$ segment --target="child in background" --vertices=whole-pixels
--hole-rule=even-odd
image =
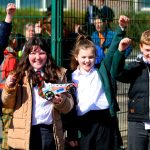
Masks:
[[[113,83],[112,79],[115,79],[116,75],[114,70],[118,69],[119,62],[123,54],[119,51],[122,51],[127,47],[121,48],[117,52],[119,42],[123,37],[125,32],[120,29],[119,30],[115,37],[105,57],[100,64],[100,68],[95,68],[96,49],[94,43],[87,38],[81,35],[77,40],[75,47],[73,51],[73,55],[71,63],[71,69],[75,71],[72,74],[72,81],[78,84],[76,96],[77,102],[76,109],[78,118],[76,124],[79,128],[81,134],[80,145],[80,150],[97,150],[95,149],[114,150],[114,139],[115,125],[116,113],[118,110],[118,105],[116,99],[116,95],[114,90]],[[129,20],[126,16],[120,16],[119,25],[121,28],[125,28],[128,24]],[[112,62],[114,59],[116,64],[112,66]],[[71,143],[74,141],[71,141],[70,143],[73,147],[75,143]],[[129,42],[131,41],[127,39],[122,39]],[[115,53],[115,58],[114,56]]]
[[[1,64],[0,81],[1,85],[3,85],[1,89],[2,90],[5,84],[5,81],[9,74],[14,70],[15,70],[18,62],[17,49],[18,46],[19,48],[19,43],[17,38],[18,38],[16,34],[11,33],[10,37],[9,38],[9,42],[8,42],[9,44],[7,48],[5,49],[4,54],[4,59],[2,64]],[[3,132],[2,137],[2,149],[8,149],[7,140],[8,129],[10,124],[10,121],[12,117],[13,111],[13,109],[6,108],[2,108],[2,134]]]
[[[150,30],[147,30],[142,33],[139,46],[140,46],[140,51],[142,52],[142,56],[138,57],[135,61],[127,65],[125,65],[125,61],[123,58],[122,65],[120,62],[120,66],[122,66],[122,70],[121,68],[118,73],[119,74],[118,79],[121,82],[126,83],[130,83],[130,87],[128,93],[128,99],[129,97],[128,106],[128,150],[149,150],[150,148],[150,117],[149,113],[150,109],[150,91],[149,93],[150,85],[150,34]]]
[[[21,34],[17,34],[11,33],[11,36],[10,34],[8,45],[4,52],[4,59],[2,64],[1,65],[0,79],[1,89],[2,90],[4,86],[6,78],[8,77],[9,73],[11,73],[16,68],[18,61],[18,50],[22,48],[23,44],[23,37],[22,39]],[[10,148],[8,148],[7,140],[7,136],[10,123],[11,119],[12,119],[13,109],[7,108],[2,108],[2,150],[6,150]]]
[[[74,103],[71,95],[68,93],[57,94],[51,101],[46,100],[40,88],[46,87],[49,83],[58,83],[56,84],[66,83],[66,75],[65,77],[66,70],[55,65],[50,54],[49,49],[45,40],[41,37],[35,36],[27,41],[23,55],[21,58],[14,74],[10,74],[6,80],[5,86],[2,93],[2,97],[3,107],[12,108],[14,111],[10,126],[8,132],[8,144],[11,148],[16,149],[44,150],[56,150],[56,149],[60,150],[64,149],[64,140],[62,124],[61,117],[61,113],[68,113],[73,107]],[[38,77],[40,72],[41,76]]]
[[[10,72],[15,69],[15,68],[17,64],[17,52],[15,51],[16,47],[16,39],[15,34],[12,34],[12,32],[9,38],[9,44],[5,50],[4,51],[4,60],[1,66],[1,80],[5,80],[7,77],[9,73]]]

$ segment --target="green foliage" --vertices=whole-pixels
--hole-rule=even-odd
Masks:
[[[149,29],[150,21],[150,13],[146,12],[139,12],[137,13],[130,11],[121,14],[123,14],[129,16],[130,20],[130,24],[127,31],[128,31],[128,36],[133,39],[136,48],[138,46],[140,37],[143,31],[147,30]],[[45,17],[45,12],[39,11],[39,9],[31,8],[27,8],[23,9],[23,8],[17,10],[13,20],[13,30],[17,33],[23,33],[23,31],[24,25],[30,22],[35,23],[41,20]],[[68,31],[73,31],[74,29],[75,24],[84,24],[85,18],[85,11],[81,11],[73,10],[73,9],[68,11],[64,11],[64,15],[63,13],[64,18],[63,20],[65,24],[65,29],[66,27]],[[0,19],[3,20],[4,20],[6,13],[5,9],[0,8]],[[118,24],[118,20],[114,20],[112,24],[111,25],[114,31],[115,28]]]
[[[143,12],[136,14],[132,14],[129,16],[131,19],[129,28],[129,32],[132,37],[137,41],[139,41],[141,35],[143,31],[147,30],[149,29],[150,19],[150,12],[149,14],[145,12]]]
[[[139,42],[141,35],[144,31],[149,29],[150,21],[150,13],[144,12],[141,12],[137,13],[130,13],[129,16],[130,20],[130,24],[128,28],[128,34],[132,39],[134,43],[135,48],[137,49],[138,46],[139,48]]]
[[[133,46],[135,50],[139,50],[139,42],[141,35],[144,31],[149,29],[150,23],[150,12],[138,12],[136,13],[132,11],[127,11],[129,12],[124,12],[120,13],[123,14],[129,17],[130,19],[130,23],[127,29],[127,37],[131,38],[133,42],[132,43]],[[118,24],[118,20],[114,20],[112,24],[111,25],[114,31],[115,28]]]
[[[85,16],[85,11],[80,11],[72,10],[68,10],[70,11],[65,11],[63,15],[64,15],[64,21],[66,25],[66,28],[70,31],[74,30],[75,23],[76,24],[84,24],[85,18],[84,20]]]
[[[23,33],[23,29],[25,25],[26,24],[30,22],[35,23],[42,19],[45,15],[45,12],[40,11],[37,9],[33,8],[27,9],[22,9],[24,8],[20,9],[17,10],[13,19],[13,31],[15,31],[17,33]],[[5,10],[2,10],[1,8],[0,13],[0,19],[3,20],[5,19],[6,14]]]

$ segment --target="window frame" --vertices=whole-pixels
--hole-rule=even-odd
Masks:
[[[150,6],[150,1],[148,0],[141,0],[143,1],[140,0],[139,3],[140,7],[140,11],[150,11]],[[146,7],[142,5],[147,5],[148,3],[149,6],[147,7]],[[147,1],[146,4],[145,3],[145,1]]]

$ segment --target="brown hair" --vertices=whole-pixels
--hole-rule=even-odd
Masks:
[[[140,44],[142,47],[143,44],[150,45],[150,30],[147,30],[143,32],[140,39]]]
[[[79,35],[77,38],[75,45],[72,52],[71,62],[70,66],[71,70],[73,70],[77,69],[77,67],[79,64],[77,60],[74,58],[80,53],[78,52],[82,49],[86,50],[88,48],[92,48],[93,52],[95,55],[96,57],[96,48],[94,44],[91,40],[90,37],[83,35]]]
[[[31,65],[29,61],[29,55],[33,46],[39,46],[42,50],[46,52],[47,56],[47,60],[45,65],[44,66],[42,70],[44,72],[44,76],[43,77],[45,81],[46,82],[57,83],[59,80],[59,78],[57,74],[60,70],[61,69],[57,66],[55,64],[50,53],[50,49],[48,45],[48,44],[45,39],[41,37],[36,36],[28,40],[26,44],[25,49],[17,67],[16,71],[17,83],[22,84],[23,78],[25,75],[25,71],[29,72],[28,73],[28,78],[31,79],[32,79],[33,85],[34,87],[37,84],[38,80],[36,73],[34,69]]]

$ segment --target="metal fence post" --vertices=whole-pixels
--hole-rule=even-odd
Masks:
[[[58,7],[57,14],[58,12],[57,17],[58,15],[57,20],[57,63],[58,65],[62,65],[62,46],[63,42],[62,44],[63,38],[62,40],[63,26],[63,0],[58,0],[57,6],[58,5],[57,9]]]
[[[56,59],[57,50],[56,52],[57,47],[56,49],[57,44],[56,46],[57,38],[57,30],[56,25],[57,21],[56,17],[57,19],[57,13],[56,15],[57,8],[56,10],[57,6],[57,1],[53,0],[55,1],[52,1],[52,13],[51,18],[52,16],[51,23],[51,29],[52,27],[51,34],[51,52],[53,59],[57,60]]]
[[[62,61],[62,38],[63,22],[63,0],[58,0],[56,1],[52,1],[52,24],[51,29],[52,27],[51,42],[51,48],[52,56],[55,60],[57,64],[57,65],[61,65]]]

